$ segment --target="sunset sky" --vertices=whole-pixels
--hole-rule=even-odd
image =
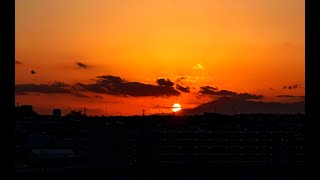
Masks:
[[[20,104],[31,104],[39,114],[51,114],[53,108],[61,108],[64,115],[73,110],[82,110],[85,106],[89,115],[141,115],[143,110],[148,114],[172,112],[171,108],[173,104],[178,103],[184,108],[192,108],[225,95],[232,96],[244,95],[249,100],[259,101],[290,102],[301,101],[305,93],[305,0],[132,0],[15,0],[16,101]]]

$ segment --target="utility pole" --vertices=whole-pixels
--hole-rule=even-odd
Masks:
[[[106,107],[106,118],[108,116],[107,111],[107,104]]]

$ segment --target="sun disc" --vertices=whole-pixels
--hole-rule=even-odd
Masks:
[[[182,110],[181,109],[181,105],[177,103],[172,106],[172,111],[175,112]]]

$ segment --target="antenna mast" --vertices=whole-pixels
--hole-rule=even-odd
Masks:
[[[106,107],[106,118],[108,116],[107,111],[107,104]]]

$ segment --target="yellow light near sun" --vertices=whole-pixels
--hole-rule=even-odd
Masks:
[[[176,105],[175,103],[172,107],[172,111],[175,112],[182,110],[181,109],[181,105],[176,103]]]

